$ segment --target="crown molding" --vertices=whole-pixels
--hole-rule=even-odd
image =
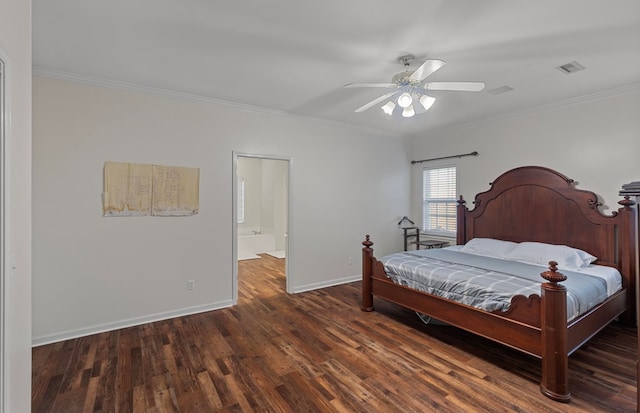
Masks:
[[[197,95],[179,92],[171,90],[112,80],[75,74],[73,73],[56,71],[37,67],[33,67],[33,75],[36,76],[102,87],[106,88],[140,93],[157,96],[167,97],[199,103],[214,104],[228,106],[248,111],[267,113],[281,115],[290,115],[286,112],[245,104]]]
[[[358,125],[299,114],[214,98],[136,84],[57,71],[39,67],[33,67],[33,75],[48,78],[131,92],[212,105],[220,105],[248,112],[274,115],[309,121],[329,125],[352,128],[379,136],[390,138],[390,132]],[[473,128],[484,125],[529,116],[535,114],[610,98],[640,92],[640,82],[629,85],[553,102],[517,111],[504,113],[499,115],[417,133],[398,133],[392,138],[408,141],[430,135],[439,134]]]
[[[289,112],[214,98],[159,88],[101,78],[99,78],[52,70],[40,67],[33,67],[33,75],[35,76],[59,80],[130,92],[181,100],[191,102],[231,107],[242,111],[255,113],[268,114],[302,120],[310,121],[323,124],[350,128],[359,130],[371,134],[382,137],[391,137],[392,133],[368,127],[311,116],[297,114]],[[393,138],[400,139],[407,139],[412,136],[408,134],[399,134]]]
[[[479,120],[471,121],[450,126],[435,129],[418,134],[413,135],[411,140],[418,139],[427,135],[439,134],[468,129],[503,121],[520,118],[555,110],[616,97],[628,95],[640,92],[640,82],[638,82],[616,88],[600,91],[585,95],[544,104],[520,110],[509,112]]]

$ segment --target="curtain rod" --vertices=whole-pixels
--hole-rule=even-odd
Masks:
[[[460,158],[466,156],[477,156],[480,154],[476,151],[468,153],[456,155],[441,157],[428,159],[420,160],[417,161],[413,160],[411,162],[412,165],[418,163],[426,162],[431,161],[447,159],[454,158]]]

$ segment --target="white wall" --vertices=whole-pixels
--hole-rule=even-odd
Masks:
[[[5,254],[7,261],[4,270],[5,275],[4,308],[5,333],[2,348],[4,353],[5,369],[2,379],[5,400],[0,410],[7,412],[29,412],[31,401],[31,320],[31,64],[31,1],[17,0],[3,0],[0,6],[0,55],[7,60],[7,99],[5,156],[6,164],[6,199]]]
[[[605,212],[610,213],[618,208],[618,192],[623,184],[640,179],[640,87],[636,85],[624,91],[589,98],[525,113],[509,118],[491,121],[471,127],[451,130],[415,138],[411,143],[412,157],[417,160],[478,151],[480,156],[417,164],[412,167],[412,214],[421,221],[421,174],[423,168],[454,163],[458,168],[458,192],[466,198],[469,209],[473,207],[472,201],[475,195],[490,188],[489,184],[502,173],[519,166],[536,165],[551,168],[576,181],[576,188],[595,192],[607,208]]]
[[[366,233],[370,233],[380,254],[400,249],[401,242],[396,222],[409,209],[409,166],[402,142],[368,131],[322,122],[216,104],[187,101],[34,76],[33,257],[33,336],[36,344],[171,316],[230,305],[232,300],[232,152],[292,157],[292,223],[289,269],[297,291],[352,279],[360,273],[361,243]],[[200,167],[200,214],[190,217],[142,217],[108,218],[101,217],[102,169],[104,160]],[[187,291],[187,280],[196,280],[196,291]]]
[[[262,180],[261,176],[262,166],[262,159],[258,158],[240,157],[237,164],[238,172],[238,176],[245,178],[244,209],[244,222],[239,225],[239,229],[245,228],[250,229],[252,228],[258,230],[262,227]]]
[[[265,159],[261,162],[262,166],[261,175],[262,183],[261,206],[261,222],[264,231],[268,233],[275,233],[275,218],[276,214],[281,214],[282,210],[276,210],[276,201],[281,201],[284,182],[287,172],[287,162],[268,159]]]
[[[286,193],[285,185],[288,171],[288,162],[284,160],[279,160],[254,157],[247,157],[239,156],[237,164],[238,176],[245,178],[245,221],[238,225],[239,233],[246,233],[252,230],[260,230],[265,233],[275,234],[276,240],[276,249],[284,250],[284,242],[286,207],[285,201]],[[259,154],[268,156],[272,154]]]
[[[280,160],[265,159],[263,162],[263,179],[265,183],[263,184],[264,198],[269,199],[268,204],[271,208],[265,208],[264,215],[269,227],[274,234],[275,240],[275,251],[285,250],[285,236],[287,229],[287,192],[288,184],[287,180],[288,166],[288,162]]]

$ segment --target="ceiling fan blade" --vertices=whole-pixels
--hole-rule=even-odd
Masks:
[[[374,88],[390,88],[395,87],[397,86],[393,83],[350,83],[343,86],[346,88],[366,87],[369,88],[369,87]]]
[[[423,80],[427,77],[432,74],[443,66],[446,62],[442,60],[436,59],[429,59],[424,62],[421,66],[416,69],[410,77],[411,81],[416,81],[418,82]]]
[[[387,99],[391,98],[395,95],[401,92],[402,91],[393,91],[395,92],[390,92],[383,95],[377,98],[362,106],[355,110],[356,113],[362,112],[379,103]]]
[[[426,84],[425,83],[424,88],[430,90],[462,91],[482,91],[485,86],[485,82],[430,82]]]

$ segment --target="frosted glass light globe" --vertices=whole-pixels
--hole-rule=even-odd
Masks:
[[[398,99],[397,102],[400,107],[405,108],[409,107],[412,103],[413,99],[409,93],[405,92],[406,93],[401,94]]]

